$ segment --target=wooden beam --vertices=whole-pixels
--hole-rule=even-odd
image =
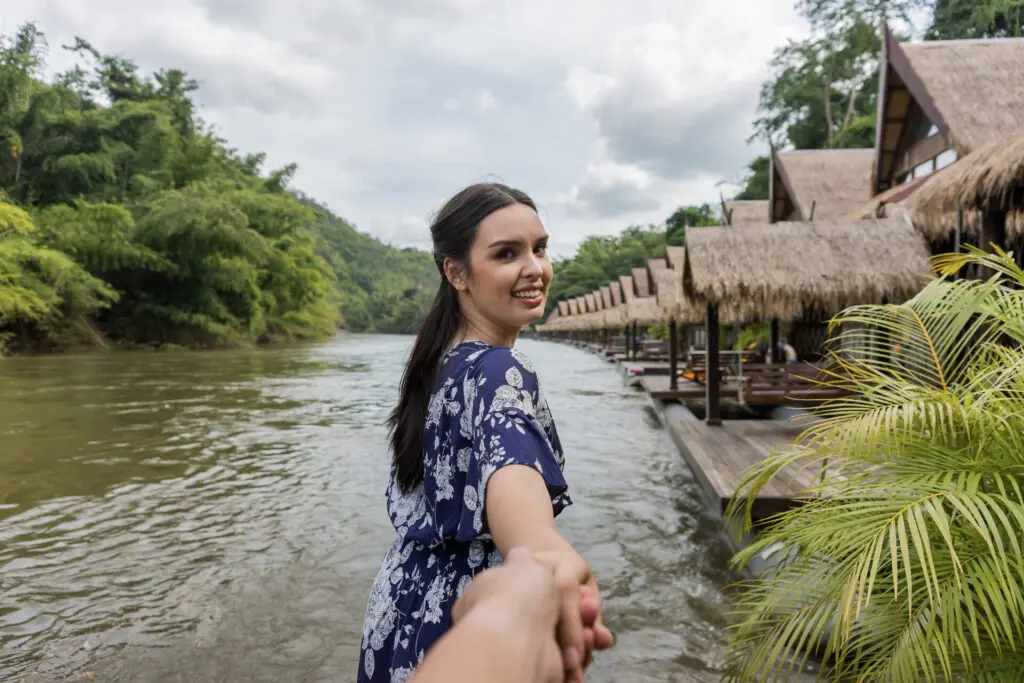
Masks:
[[[707,340],[706,361],[706,423],[710,426],[721,426],[720,386],[721,380],[719,362],[719,331],[717,306],[708,301],[705,324]]]
[[[993,253],[993,245],[1006,249],[1006,224],[1007,212],[1003,210],[991,210],[983,212],[979,248],[988,253]],[[987,279],[996,274],[992,269],[983,266],[979,271],[979,279]]]
[[[670,363],[670,389],[675,390],[678,388],[678,379],[677,375],[678,369],[678,333],[676,320],[672,319],[669,324],[669,347]]]
[[[770,324],[769,333],[769,344],[771,352],[772,363],[781,363],[783,355],[779,346],[779,319],[772,319]]]
[[[903,153],[898,156],[892,175],[893,179],[902,173],[911,172],[919,165],[929,160],[933,160],[939,155],[951,147],[948,137],[941,132],[910,144]]]

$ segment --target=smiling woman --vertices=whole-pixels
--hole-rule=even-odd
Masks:
[[[477,573],[497,565],[512,547],[524,546],[553,571],[563,591],[558,638],[568,680],[580,680],[594,650],[611,646],[611,635],[601,623],[598,586],[588,564],[555,529],[555,516],[571,503],[562,473],[564,458],[554,422],[530,360],[514,347],[520,328],[542,317],[553,269],[546,253],[547,235],[531,199],[523,192],[498,184],[478,184],[462,190],[444,205],[431,227],[435,261],[442,277],[433,306],[421,325],[402,379],[399,402],[389,418],[393,459],[387,495],[388,512],[397,534],[372,588],[364,624],[358,681],[365,683],[404,681],[452,624],[451,609]],[[584,620],[582,613],[598,615]]]

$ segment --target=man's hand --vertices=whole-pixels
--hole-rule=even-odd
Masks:
[[[502,566],[479,573],[453,607],[452,615],[455,626],[474,621],[483,628],[499,625],[518,639],[526,640],[524,645],[533,660],[534,680],[540,683],[564,683],[566,669],[556,636],[561,604],[560,592],[553,569],[535,560],[527,548],[514,548],[507,555]]]

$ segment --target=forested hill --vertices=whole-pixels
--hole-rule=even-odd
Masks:
[[[229,147],[198,117],[192,96],[198,85],[179,70],[169,69],[144,77],[131,60],[102,54],[82,39],[69,47],[77,56],[77,66],[46,83],[42,78],[45,36],[29,23],[0,41],[0,351],[53,350],[85,343],[213,345],[324,337],[340,328],[397,332],[413,330],[437,284],[437,272],[428,253],[386,246],[287,186],[295,167],[264,171],[262,154],[242,154]]]

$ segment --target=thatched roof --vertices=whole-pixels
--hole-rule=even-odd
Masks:
[[[769,220],[770,214],[769,208],[770,204],[768,200],[727,200],[723,209],[730,215],[721,217],[724,224],[738,225],[755,222],[763,223]]]
[[[579,297],[575,297],[569,300],[570,315],[574,316],[579,315],[580,311],[579,304]]]
[[[614,307],[623,303],[622,290],[622,283],[618,280],[614,280],[609,283],[612,299],[612,306]]]
[[[602,305],[602,309],[606,309],[610,308],[613,304],[612,303],[610,287],[608,285],[600,286],[600,290]]]
[[[626,317],[628,322],[634,322],[644,326],[654,325],[658,325],[664,322],[662,311],[655,296],[647,296],[643,297],[635,297],[627,304]]]
[[[646,297],[651,296],[649,276],[646,266],[639,268],[632,268],[631,271],[633,283],[633,292],[635,297]]]
[[[969,232],[977,232],[981,210],[1009,210],[1011,214],[1007,221],[1007,237],[1013,237],[1024,234],[1024,227],[1020,209],[1024,208],[1024,129],[1020,129],[1012,135],[994,140],[957,161],[917,191],[913,197],[913,216],[916,226],[943,234],[948,233],[959,201],[965,212],[965,226]]]
[[[634,286],[633,275],[625,275],[620,277],[619,279],[622,289],[622,299],[623,303],[627,303],[636,296]]]
[[[746,322],[796,319],[809,310],[829,316],[852,304],[901,301],[917,292],[930,272],[929,252],[923,239],[907,220],[888,219],[865,221],[782,222],[771,224],[693,229],[687,233],[687,270],[684,289],[691,297],[713,301],[718,305],[722,322]]]
[[[932,122],[941,129],[946,128],[961,156],[988,143],[1011,134],[1024,124],[1024,39],[999,38],[995,39],[932,41],[899,44],[897,50],[902,51],[942,120]]]
[[[654,272],[656,299],[661,314],[661,322],[666,323],[674,319],[678,324],[691,324],[699,322],[704,319],[704,308],[685,295],[683,288],[683,279],[685,271],[685,248],[673,247],[682,251],[674,254],[677,264],[671,267],[659,268]]]
[[[561,316],[565,316],[569,314],[569,306],[568,301],[562,300],[557,303],[558,312]]]
[[[784,191],[798,213],[791,220],[832,220],[839,219],[860,207],[870,199],[871,176],[874,157],[874,148],[864,149],[839,149],[775,151],[772,156],[773,178],[771,179],[773,199],[776,205],[773,211],[774,220],[789,220],[780,209],[784,197],[774,196]]]
[[[669,267],[679,267],[681,270],[685,263],[685,247],[679,246],[667,246],[665,261]]]
[[[607,328],[616,328],[625,326],[627,323],[626,316],[627,304],[619,304],[621,305],[611,307],[603,311],[604,319],[604,326]]]

